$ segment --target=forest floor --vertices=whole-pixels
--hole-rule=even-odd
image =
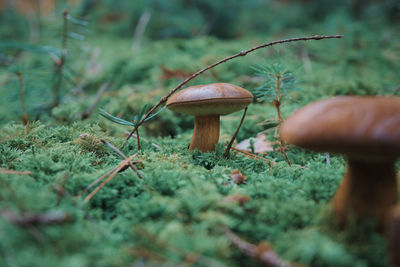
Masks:
[[[351,225],[345,230],[339,228],[332,217],[330,203],[345,171],[345,159],[339,155],[326,155],[288,146],[287,155],[291,162],[290,167],[278,150],[266,151],[255,158],[231,149],[229,158],[223,157],[226,146],[238,126],[242,111],[222,117],[220,139],[215,152],[204,153],[187,150],[193,130],[193,118],[166,109],[139,128],[141,147],[138,151],[137,139],[133,138],[120,150],[128,157],[134,155],[135,166],[142,177],[130,168],[121,171],[95,193],[89,195],[97,186],[84,190],[94,181],[119,165],[124,159],[103,143],[102,139],[120,149],[131,128],[116,124],[99,115],[98,107],[129,122],[148,104],[148,109],[187,76],[220,59],[265,42],[304,35],[295,31],[281,36],[252,36],[226,41],[210,37],[153,41],[142,44],[140,48],[133,50],[131,40],[92,37],[83,43],[70,42],[61,90],[61,103],[56,107],[51,107],[53,95],[49,87],[54,77],[54,66],[49,57],[30,51],[22,52],[18,70],[2,69],[0,76],[0,266],[167,266],[254,266],[257,262],[232,244],[226,229],[252,244],[268,241],[283,260],[313,266],[388,266],[386,239],[382,234],[374,232],[374,222]],[[338,95],[392,95],[399,83],[400,57],[400,40],[391,27],[373,33],[350,26],[343,39],[308,41],[266,48],[223,64],[194,79],[189,85],[222,82],[232,83],[253,92],[266,81],[253,70],[261,66],[279,66],[292,73],[297,83],[282,101],[282,113],[284,118],[309,102]],[[238,142],[264,134],[267,142],[276,148],[276,109],[266,100],[250,104],[245,121],[237,137]],[[21,120],[20,83],[17,73],[22,75],[28,124],[23,125]],[[98,91],[104,85],[107,89],[89,118],[82,121],[82,115],[94,102]],[[231,176],[233,170],[239,170],[246,178],[243,183],[236,183]]]

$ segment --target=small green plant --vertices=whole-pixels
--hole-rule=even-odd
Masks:
[[[103,109],[99,108],[100,112],[100,115],[113,122],[121,125],[128,126],[136,127],[137,123],[142,120],[144,116],[148,106],[149,105],[145,104],[138,115],[135,115],[133,121],[127,121],[120,118],[114,116],[107,112]],[[154,113],[143,121],[147,121],[151,119],[157,115],[161,112],[167,107],[165,106],[164,106],[155,113]],[[138,145],[138,150],[140,150],[141,149],[140,142],[139,132],[136,128],[136,133]]]
[[[286,66],[280,63],[275,63],[270,65],[254,67],[254,70],[256,70],[256,75],[265,78],[265,82],[260,86],[256,88],[254,92],[255,98],[259,101],[266,101],[272,104],[276,109],[278,122],[277,127],[278,131],[283,121],[281,110],[281,106],[283,99],[290,98],[290,93],[296,89],[297,80],[293,73],[286,68]],[[286,146],[283,140],[279,139],[279,151],[283,154],[288,165],[291,165],[286,153]]]

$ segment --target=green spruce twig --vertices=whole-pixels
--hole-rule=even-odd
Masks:
[[[113,122],[122,125],[127,126],[131,126],[135,127],[136,126],[138,121],[141,121],[144,116],[145,113],[147,108],[147,104],[145,104],[142,109],[139,115],[135,115],[133,121],[134,122],[127,121],[120,118],[114,116],[107,112],[103,109],[99,108],[100,112],[100,115]],[[157,115],[161,112],[167,107],[165,106],[159,110],[155,113],[145,119],[145,121],[147,121],[151,119]],[[141,149],[139,133],[138,129],[136,129],[136,134],[138,145],[138,150],[140,150]]]
[[[204,68],[193,74],[187,78],[179,84],[165,96],[160,99],[158,103],[154,106],[143,116],[141,120],[136,123],[133,130],[130,133],[123,144],[122,147],[125,145],[130,138],[136,131],[147,119],[156,109],[168,100],[168,98],[187,83],[201,74],[206,71],[235,58],[248,55],[247,54],[259,49],[275,45],[280,44],[299,41],[316,40],[335,38],[343,38],[343,35],[324,36],[318,35],[314,35],[316,36],[307,37],[293,38],[282,40],[275,41],[259,45],[247,50],[242,51],[236,54],[223,59],[212,64]]]
[[[296,78],[292,73],[286,70],[284,66],[279,63],[268,66],[262,66],[258,68],[254,68],[259,76],[264,77],[267,81],[261,86],[257,88],[256,87],[255,96],[257,99],[265,97],[267,101],[271,102],[275,108],[277,113],[277,117],[278,123],[277,128],[279,131],[283,122],[283,118],[281,112],[281,107],[284,96],[289,97],[289,93],[295,89]],[[291,166],[291,164],[286,152],[287,149],[285,141],[279,138],[278,140],[279,146],[279,150],[283,155],[288,165]]]

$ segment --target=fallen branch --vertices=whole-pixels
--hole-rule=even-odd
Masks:
[[[24,213],[19,215],[7,209],[0,212],[0,215],[3,216],[12,223],[19,226],[38,226],[43,225],[60,224],[72,221],[73,217],[69,214],[62,211],[51,211],[43,213]]]
[[[225,232],[226,236],[228,237],[232,244],[245,254],[248,256],[253,258],[265,266],[278,267],[293,267],[298,265],[282,260],[273,250],[269,243],[263,242],[258,245],[254,245],[240,238],[227,228],[226,227]]]
[[[212,64],[188,77],[172,90],[165,96],[160,99],[159,102],[148,111],[135,126],[133,130],[132,130],[123,144],[122,147],[124,147],[127,142],[133,134],[150,115],[162,104],[168,100],[168,98],[187,83],[204,72],[217,66],[223,63],[238,57],[245,56],[249,53],[259,49],[275,45],[280,44],[299,41],[316,40],[326,39],[333,38],[342,38],[345,36],[341,35],[326,36],[314,35],[316,36],[307,37],[293,38],[282,40],[275,41],[263,44],[244,51],[242,51],[234,55],[228,57]]]
[[[98,191],[119,173],[119,171],[127,165],[128,165],[131,160],[136,156],[137,156],[137,153],[135,153],[135,154],[122,161],[111,173],[106,180],[105,180],[94,190],[84,199],[84,203],[87,203]]]
[[[0,169],[0,173],[5,174],[21,175],[29,175],[33,173],[29,171],[18,171],[14,170]]]

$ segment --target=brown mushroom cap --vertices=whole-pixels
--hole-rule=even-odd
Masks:
[[[280,132],[281,138],[289,143],[306,148],[321,151],[329,151],[344,154],[354,158],[394,158],[400,155],[400,97],[377,97],[343,96],[314,102],[300,109],[292,114],[283,124]]]
[[[212,115],[226,115],[242,109],[249,105],[252,102],[253,96],[250,92],[243,88],[227,83],[215,83],[212,84],[192,86],[179,91],[169,98],[166,104],[169,109],[173,111],[195,116]]]

